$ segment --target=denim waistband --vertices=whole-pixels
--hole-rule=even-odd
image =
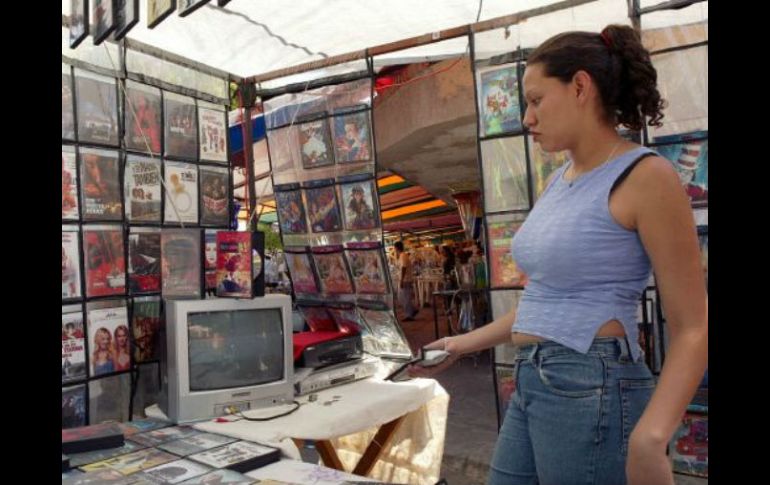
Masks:
[[[595,339],[586,354],[600,355],[622,361],[632,361],[633,359],[627,338],[623,337],[601,337]],[[516,349],[515,360],[533,360],[537,357],[543,358],[551,356],[568,354],[585,355],[575,350],[553,341],[543,341],[520,346]]]

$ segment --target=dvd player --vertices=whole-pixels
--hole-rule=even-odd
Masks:
[[[373,376],[376,372],[378,368],[378,359],[368,357],[363,359],[358,359],[311,370],[304,372],[300,369],[295,369],[295,376],[300,378],[295,383],[295,393],[299,396]],[[307,374],[304,378],[300,377]]]

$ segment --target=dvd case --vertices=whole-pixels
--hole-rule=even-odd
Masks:
[[[298,134],[300,150],[303,166],[306,170],[330,165],[334,164],[333,152],[331,143],[328,123],[325,116],[326,112],[321,112],[308,117],[314,119],[298,124]]]
[[[133,337],[134,361],[140,363],[161,360],[164,340],[164,322],[161,315],[161,298],[157,296],[133,298],[131,325]]]
[[[124,442],[124,437],[121,429],[114,423],[104,423],[100,424],[67,429],[62,429],[62,453],[78,453],[123,446]]]
[[[192,455],[188,458],[218,469],[225,468],[245,473],[268,464],[278,461],[280,458],[280,450],[262,445],[246,441],[238,441],[222,447]]]
[[[127,476],[159,465],[173,461],[178,460],[178,457],[174,455],[155,448],[146,448],[141,450],[130,453],[87,465],[81,467],[81,470],[87,472],[107,470],[113,470]]]
[[[488,230],[488,238],[490,269],[490,288],[502,288],[520,286],[525,286],[528,281],[527,275],[521,270],[513,259],[511,251],[511,245],[513,237],[523,223],[525,216],[516,214],[507,214],[498,216],[491,216],[487,218]]]
[[[63,146],[62,147],[62,220],[77,220],[79,216],[79,197],[75,147],[70,146]]]
[[[478,69],[477,76],[480,136],[485,137],[503,134],[514,133],[522,130],[521,111],[519,95],[518,63],[514,63]]]
[[[125,436],[130,438],[134,434],[140,433],[172,426],[173,424],[169,421],[153,418],[143,418],[125,422],[119,424],[119,425],[123,431]]]
[[[354,293],[353,284],[343,254],[343,250],[342,246],[326,246],[313,248],[311,250],[321,286],[322,292],[328,294],[350,294]]]
[[[307,225],[305,209],[299,184],[293,183],[291,184],[276,185],[274,193],[278,217],[282,234],[307,234]]]
[[[119,157],[117,151],[80,148],[80,184],[83,219],[88,221],[103,220],[123,220],[123,200],[121,195]]]
[[[376,242],[370,243],[347,243],[345,251],[355,285],[356,292],[360,294],[386,294],[390,293],[388,286],[387,276],[385,272],[386,267],[381,244]]]
[[[528,210],[530,206],[525,138],[521,136],[502,138],[480,141],[481,151],[485,212],[497,212],[519,210]]]
[[[322,302],[304,301],[297,301],[297,307],[303,316],[310,330],[314,332],[322,331],[335,332],[339,332],[340,330],[335,321],[324,306]]]
[[[115,78],[103,76],[75,68],[75,86],[77,113],[78,142],[83,143],[112,146],[119,146],[118,125],[117,87]]]
[[[86,297],[121,295],[126,293],[126,273],[124,251],[123,232],[121,226],[84,226],[83,231],[83,250],[85,258]]]
[[[144,448],[144,446],[126,439],[122,446],[115,447],[79,453],[74,453],[69,455],[70,461],[72,467],[79,467],[97,462],[107,460],[122,455],[134,452]],[[119,427],[122,423],[118,423]]]
[[[126,93],[125,104],[125,134],[124,139],[126,149],[146,153],[150,153],[154,156],[158,156],[161,151],[161,91],[157,88],[130,80],[125,80]]]
[[[217,274],[216,270],[217,258],[216,235],[217,231],[211,230],[205,230],[204,233],[204,252],[205,258],[204,262],[205,280],[205,289],[207,294],[214,294],[217,284],[216,280]]]
[[[87,310],[88,324],[90,377],[131,369],[131,356],[129,344],[128,315],[126,306],[112,306],[103,308],[92,302]],[[104,302],[104,306],[115,304],[111,302]]]
[[[184,485],[204,485],[211,484],[244,485],[267,485],[264,480],[256,480],[250,477],[235,471],[227,469],[219,469],[181,483]]]
[[[218,297],[253,298],[259,296],[264,296],[264,232],[252,232],[220,231],[216,234],[217,246],[217,276],[216,293]]]
[[[370,180],[359,180],[354,182],[340,184],[340,188],[342,197],[343,211],[345,222],[345,229],[350,231],[367,230],[376,228],[380,226],[379,217],[379,212],[376,202],[375,195],[376,191],[375,184]]]
[[[372,157],[371,131],[369,118],[370,113],[366,104],[349,108],[335,112],[333,119],[334,152],[336,163],[349,163],[370,161]]]
[[[74,100],[72,88],[72,82],[71,69],[70,65],[62,63],[62,140],[75,140],[74,122]]]
[[[165,157],[178,158],[189,160],[196,160],[198,155],[196,106],[194,98],[165,91],[163,95],[164,107],[164,132],[165,148],[164,153]]]
[[[160,292],[161,288],[161,234],[159,228],[151,228],[131,227],[128,238],[129,254],[128,274],[129,282],[129,293],[133,295]]]
[[[201,452],[237,441],[238,439],[222,435],[210,433],[199,434],[160,444],[156,447],[182,457]]]
[[[170,229],[164,228],[161,233],[162,285],[162,294],[164,298],[202,298],[202,235],[200,229]]]
[[[165,443],[176,440],[197,435],[202,433],[189,426],[172,426],[133,435],[131,440],[149,447],[158,446]]]
[[[80,380],[86,378],[85,338],[84,333],[84,319],[81,305],[68,305],[62,307],[62,383],[70,382]]]
[[[79,233],[76,226],[62,226],[62,300],[76,299],[81,297],[81,281]]]
[[[161,164],[159,160],[147,157],[128,154],[126,158],[124,181],[126,220],[133,222],[161,222]]]
[[[222,108],[212,104],[198,101],[199,150],[201,160],[219,162],[226,164],[228,160],[227,133],[226,115]]]
[[[307,211],[312,231],[315,233],[340,231],[342,227],[340,212],[333,183],[333,179],[324,179],[305,183],[305,199],[307,202]]]
[[[377,305],[373,303],[359,303],[359,310],[361,315],[377,341],[379,342],[380,350],[379,355],[383,357],[404,358],[412,358],[412,352],[400,326],[398,324],[391,310],[384,305]]]
[[[313,268],[309,252],[307,248],[293,247],[285,247],[284,254],[295,294],[319,294],[320,290]]]
[[[214,167],[202,166],[199,168],[200,176],[200,189],[201,225],[228,227],[229,221],[229,169],[222,167]]]
[[[194,224],[198,224],[198,170],[196,165],[178,162],[166,161],[164,172],[165,186],[166,190],[165,195],[164,221],[174,223],[182,222]]]
[[[165,484],[176,484],[184,481],[204,474],[212,470],[210,467],[188,460],[182,459],[167,463],[145,470],[144,474],[160,481]]]
[[[72,428],[85,426],[87,421],[86,410],[86,386],[82,384],[69,387],[62,388],[62,429]]]
[[[708,131],[697,131],[689,133],[654,138],[653,142],[657,145],[653,148],[663,157],[670,161],[679,176],[682,185],[693,207],[704,207],[708,205]]]

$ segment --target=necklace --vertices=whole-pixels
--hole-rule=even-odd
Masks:
[[[586,172],[579,174],[568,182],[568,187],[572,187],[575,182],[581,177],[586,174],[608,163],[611,159],[617,149],[623,140],[619,140],[615,145],[605,161],[592,169]]]

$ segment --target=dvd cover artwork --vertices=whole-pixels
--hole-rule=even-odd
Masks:
[[[93,22],[92,27],[93,31],[94,45],[98,45],[107,37],[109,33],[113,31],[115,26],[115,14],[113,1],[103,0],[93,0],[91,5]]]
[[[229,220],[228,202],[229,200],[229,172],[228,168],[208,167],[200,166],[201,194],[201,224],[220,226],[227,227]]]
[[[334,136],[334,152],[337,163],[347,163],[368,161],[372,159],[371,141],[369,115],[369,111],[362,111],[360,112],[334,116],[333,120]]]
[[[80,305],[68,307],[62,307],[62,383],[75,381],[86,377],[85,339],[84,334],[83,314]]]
[[[186,456],[204,451],[237,441],[239,439],[211,433],[204,433],[168,442],[158,445],[159,448],[179,456]]]
[[[346,252],[355,284],[357,293],[366,294],[384,294],[388,293],[387,282],[381,255],[379,250],[370,249],[368,250],[355,250],[347,249]]]
[[[530,136],[529,141],[530,167],[532,179],[533,195],[533,204],[539,199],[546,187],[546,183],[551,174],[563,166],[568,160],[568,151],[556,152],[545,152]]]
[[[709,135],[704,131],[656,138],[656,142],[664,141],[673,144],[654,146],[655,150],[663,157],[670,161],[679,176],[680,182],[686,192],[691,204],[695,207],[700,207],[708,205],[708,139],[702,139],[691,140],[693,138],[700,138]]]
[[[312,233],[340,231],[342,228],[340,212],[334,188],[334,185],[322,187],[305,189],[308,211],[308,217],[310,221]]]
[[[488,221],[489,245],[490,259],[490,281],[491,287],[501,287],[524,286],[528,283],[528,277],[515,262],[512,256],[511,249],[511,242],[516,232],[521,227],[522,222],[508,219],[497,222]]]
[[[400,357],[411,358],[412,354],[411,350],[402,332],[390,310],[382,310],[363,308],[359,308],[360,312],[372,333],[379,343],[381,350],[381,355],[391,355]]]
[[[172,441],[197,435],[202,433],[189,426],[172,426],[137,434],[132,436],[131,439],[136,442],[151,447],[160,445]]]
[[[522,129],[519,96],[519,83],[516,64],[512,64],[479,71],[479,112],[482,137],[506,133],[511,133]]]
[[[346,230],[365,230],[375,228],[379,226],[378,215],[375,204],[373,195],[374,185],[371,181],[367,181],[341,185],[343,206],[344,206],[345,226]]]
[[[200,159],[205,160],[224,162],[228,162],[227,143],[227,129],[225,121],[225,113],[220,110],[206,108],[199,106],[198,111]]]
[[[146,475],[159,480],[163,483],[176,484],[188,479],[200,476],[212,470],[209,467],[189,460],[181,459],[151,468],[144,471]]]
[[[74,140],[75,136],[74,127],[74,108],[70,70],[70,66],[62,63],[62,70],[67,72],[62,72],[62,139]]]
[[[165,210],[165,222],[171,222],[198,223],[198,171],[196,165],[184,163],[165,161],[165,170],[166,199]]]
[[[155,293],[161,291],[161,237],[160,230],[155,230],[151,232],[133,232],[129,234],[129,267],[128,271],[129,279],[129,290],[131,294]]]
[[[117,471],[109,469],[100,469],[102,470],[92,471],[84,473],[78,470],[78,474],[73,474],[62,480],[62,485],[133,485],[135,481],[132,477],[126,477]],[[73,470],[68,473],[75,472]]]
[[[178,460],[178,456],[153,448],[148,448],[87,465],[81,467],[81,470],[86,472],[106,470],[113,470],[118,472],[125,476],[129,475],[166,463],[173,461]]]
[[[164,96],[165,157],[175,157],[192,160],[197,159],[197,129],[196,106],[193,98],[174,94],[166,92]]]
[[[86,389],[85,385],[78,385],[62,389],[62,429],[81,427],[86,425]]]
[[[251,232],[219,231],[217,235],[217,279],[216,292],[218,296],[252,298],[252,268],[253,260],[251,248]]]
[[[84,220],[122,220],[123,205],[121,194],[119,176],[119,162],[117,152],[81,149],[81,165],[80,169],[83,216]]]
[[[124,445],[117,447],[78,453],[73,453],[69,455],[70,459],[70,465],[73,467],[79,467],[94,463],[137,451],[144,448],[144,446],[126,439]]]
[[[303,234],[307,233],[307,225],[305,211],[300,190],[291,190],[289,191],[275,191],[275,198],[281,228],[282,234]]]
[[[159,297],[150,297],[134,300],[131,325],[134,340],[133,344],[135,361],[139,363],[158,360],[161,358],[161,337],[163,329],[163,321],[161,317],[161,302]]]
[[[523,136],[506,138],[498,138],[481,142],[481,153],[484,188],[484,203],[486,212],[497,212],[513,210],[529,210],[529,192],[525,142]]]
[[[316,283],[309,255],[308,253],[297,253],[285,252],[285,256],[295,293],[318,294],[320,291]]]
[[[205,241],[205,259],[204,263],[205,277],[205,288],[208,293],[216,289],[216,278],[217,274],[216,270],[217,258],[216,235],[217,231],[206,230],[204,235]]]
[[[168,427],[172,426],[172,422],[154,418],[142,418],[118,424],[121,428],[125,436],[130,438],[131,436],[135,434]]]
[[[128,155],[125,168],[125,180],[126,218],[133,222],[161,222],[161,168],[159,160],[146,157]]]
[[[191,459],[215,468],[227,468],[242,472],[246,472],[275,461],[279,461],[280,453],[278,449],[261,445],[255,443],[244,441],[238,441],[228,445],[208,451],[196,454],[190,456]]]
[[[202,244],[200,229],[163,229],[161,234],[162,276],[162,293],[164,297],[178,297],[201,298]]]
[[[83,143],[92,143],[100,145],[118,146],[119,142],[118,131],[118,118],[117,91],[115,79],[97,75],[76,69],[75,79],[77,112],[78,140]]]
[[[78,191],[78,185],[76,167],[76,153],[71,149],[63,147],[62,150],[62,219],[78,219],[79,214]]]
[[[262,485],[264,481],[258,480],[229,469],[219,469],[198,477],[182,482],[182,485],[209,485],[213,484],[242,485],[253,485],[258,484]]]
[[[84,228],[84,246],[86,277],[86,297],[117,295],[124,295],[126,290],[123,234],[121,229],[94,229]]]
[[[322,254],[313,254],[321,285],[322,291],[328,294],[353,294],[354,290],[352,282],[347,270],[342,252]]]
[[[88,311],[88,327],[90,360],[90,377],[127,370],[131,369],[131,358],[129,344],[128,315],[126,306],[92,309]]]
[[[314,332],[321,331],[325,331],[336,332],[340,330],[334,320],[324,307],[318,306],[304,306],[300,305],[299,308],[302,313],[309,328]]]
[[[80,253],[79,233],[76,231],[68,231],[62,230],[62,299],[72,299],[81,297]]]
[[[298,131],[300,150],[304,169],[310,169],[334,164],[328,124],[326,118],[299,124]]]
[[[126,82],[126,107],[125,111],[126,123],[125,144],[127,149],[148,153],[148,148],[153,155],[159,155],[161,151],[161,98],[159,89],[154,88],[129,81]]]

